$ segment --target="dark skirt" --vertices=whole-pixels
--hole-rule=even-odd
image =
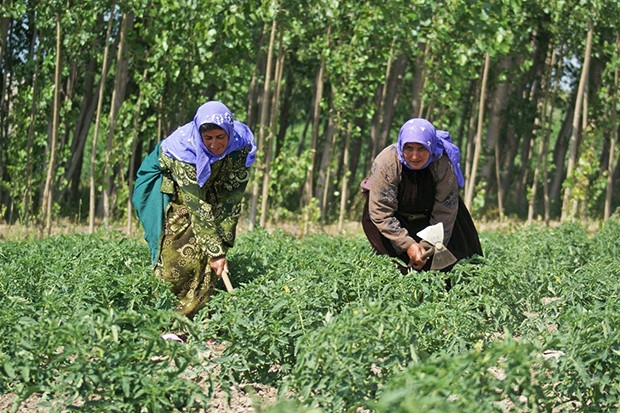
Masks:
[[[450,240],[446,247],[458,260],[469,258],[475,255],[483,255],[478,233],[470,214],[461,197],[459,195],[458,211]],[[371,245],[377,254],[386,255],[399,258],[405,265],[399,267],[404,274],[408,271],[409,256],[404,252],[399,254],[388,239],[382,234],[370,219],[368,207],[368,196],[365,192],[366,201],[363,209],[362,222],[362,227]],[[418,242],[422,241],[416,234],[430,225],[430,211],[426,208],[427,214],[422,213],[423,217],[419,219],[411,220],[402,215],[396,213],[396,217],[412,238]],[[410,194],[414,193],[418,194],[417,204],[429,206],[434,200],[434,191],[420,192],[410,190],[403,192]],[[433,260],[429,259],[423,270],[429,270]],[[452,269],[452,265],[441,270],[446,272]],[[411,184],[409,180],[405,185]]]

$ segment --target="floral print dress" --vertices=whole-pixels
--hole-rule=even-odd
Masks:
[[[191,318],[206,305],[210,297],[214,294],[217,277],[210,267],[211,259],[224,256],[234,243],[237,223],[242,210],[242,201],[249,177],[249,170],[245,164],[246,157],[251,148],[247,147],[231,153],[211,165],[211,176],[202,188],[197,183],[195,165],[175,160],[160,152],[159,160],[164,176],[161,187],[161,192],[170,196],[171,200],[164,213],[164,225],[160,248],[160,253],[155,269],[155,274],[169,283],[172,291],[179,299],[178,312]]]

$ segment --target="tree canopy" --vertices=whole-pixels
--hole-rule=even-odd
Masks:
[[[277,1],[183,0],[25,1],[1,0],[0,21],[0,220],[37,224],[48,229],[53,219],[62,216],[94,226],[125,219],[130,227],[133,212],[129,201],[136,169],[154,145],[192,117],[197,107],[206,100],[220,100],[253,129],[259,143],[259,155],[247,196],[250,225],[276,224],[284,219],[341,223],[361,215],[360,181],[369,174],[373,157],[396,138],[399,127],[411,117],[424,117],[449,133],[462,152],[461,165],[467,179],[462,195],[476,218],[499,219],[509,215],[524,220],[608,218],[620,204],[618,148],[618,71],[620,64],[620,4],[610,0],[518,0],[371,1],[319,0],[312,2]]]

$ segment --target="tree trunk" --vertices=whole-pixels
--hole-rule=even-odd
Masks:
[[[126,52],[127,42],[126,40],[128,31],[132,29],[134,19],[133,14],[124,13],[122,17],[117,54],[114,88],[112,92],[112,96],[109,115],[109,128],[107,140],[107,149],[105,154],[104,165],[103,179],[105,183],[103,193],[103,223],[107,229],[109,216],[111,212],[113,201],[114,186],[113,179],[113,161],[112,156],[114,149],[114,132],[118,113],[123,102],[128,81],[128,57]]]
[[[498,216],[499,222],[502,222],[504,218],[503,195],[503,192],[501,176],[500,156],[499,139],[497,135],[494,140],[495,170],[495,176],[497,184],[497,192],[498,212]]]
[[[3,15],[0,19],[0,64],[2,63],[5,51],[7,47],[7,41],[8,35],[9,25],[11,21],[11,18]],[[13,0],[6,0],[2,1],[2,5],[9,9],[12,1]],[[0,89],[4,91],[4,88]]]
[[[488,74],[490,63],[490,56],[488,52],[486,52],[485,57],[481,87],[478,114],[478,119],[476,136],[474,144],[474,151],[472,161],[471,174],[465,189],[465,198],[464,202],[468,209],[470,210],[473,199],[473,194],[475,187],[476,177],[482,142],[482,133],[484,125],[484,114],[485,98]]]
[[[291,110],[299,110],[293,105],[292,98],[294,89],[294,83],[295,79],[291,76],[287,76],[286,81],[284,81],[285,90],[284,97],[279,99],[280,103],[278,110],[279,114],[275,148],[274,159],[279,157],[284,146],[286,136],[287,128],[289,124],[290,114]],[[284,77],[284,73],[282,73],[282,77]]]
[[[41,211],[41,226],[45,220],[45,230],[48,237],[51,233],[51,217],[53,208],[53,185],[55,173],[56,151],[56,147],[58,135],[59,122],[61,78],[62,71],[61,62],[61,25],[60,16],[56,15],[56,49],[53,108],[51,135],[51,141],[49,147],[49,158]]]
[[[89,183],[90,188],[89,197],[89,233],[94,233],[95,212],[96,198],[95,166],[97,157],[97,143],[102,109],[105,80],[107,72],[106,70],[107,66],[109,50],[109,40],[111,35],[112,25],[114,19],[110,18],[108,22],[102,67],[101,76],[99,87],[98,96],[96,116],[93,135],[91,156],[90,161],[90,179]],[[113,3],[111,9],[111,16],[113,16],[116,8],[115,3]]]
[[[248,102],[246,123],[251,130],[254,130],[257,122],[257,117],[255,114],[255,108],[258,104],[259,97],[259,89],[257,85],[257,80],[259,76],[260,68],[264,67],[264,55],[261,51],[263,50],[265,36],[268,28],[267,23],[264,23],[257,49],[259,51],[257,61],[254,67],[248,91]]]
[[[134,116],[132,132],[130,156],[128,176],[128,182],[129,194],[127,202],[127,220],[126,224],[127,234],[132,234],[132,199],[134,183],[133,178],[136,172],[135,170],[136,162],[136,152],[138,144],[138,136],[139,122],[141,114],[141,108],[143,93],[142,89],[140,87],[138,94]],[[146,83],[148,72],[148,68],[145,68],[142,77],[142,83]]]
[[[7,106],[5,106],[5,96],[9,88],[8,81],[9,65],[3,62],[8,43],[9,35],[9,29],[11,21],[10,17],[3,15],[0,18],[0,68],[4,69],[0,71],[0,76],[1,80],[0,89],[0,126],[0,158],[0,179],[5,179],[5,173],[4,168],[6,164],[2,158],[4,153],[5,140],[8,134],[8,122],[6,120],[8,113]],[[0,208],[2,207],[4,199],[2,185],[0,185]],[[2,5],[9,8],[12,0],[3,0]],[[29,182],[26,180],[27,188],[29,188]],[[1,214],[0,219],[2,218]]]
[[[371,161],[367,155],[367,153],[362,153],[362,148],[363,144],[366,139],[359,135],[353,136],[352,134],[351,139],[348,159],[350,164],[349,168],[348,191],[350,195],[348,198],[351,204],[350,210],[360,210],[357,207],[357,203],[363,201],[363,197],[358,196],[359,194],[359,187],[360,181],[355,180],[358,174],[357,171],[361,169],[364,173],[370,169],[369,162]],[[351,125],[351,131],[357,127],[361,130],[364,130],[365,126],[365,118],[356,118],[353,125]]]
[[[386,93],[384,95],[384,99],[381,105],[382,109],[381,122],[381,133],[379,142],[380,144],[378,151],[387,146],[395,111],[400,95],[401,85],[407,66],[407,55],[401,54],[395,59],[385,83],[387,87]],[[401,124],[405,122],[400,122]]]
[[[65,163],[65,170],[62,179],[69,183],[60,190],[59,197],[65,199],[66,197],[69,203],[76,202],[79,198],[79,191],[81,182],[80,178],[84,157],[84,153],[86,142],[88,138],[89,127],[93,119],[97,104],[97,95],[95,92],[95,82],[96,60],[91,58],[87,66],[83,88],[84,92],[76,121],[72,143],[71,142],[70,154]],[[110,69],[106,67],[106,73]]]
[[[315,84],[316,84],[312,112],[312,127],[311,134],[310,157],[310,165],[309,163],[303,194],[301,199],[302,203],[302,207],[309,205],[314,195],[314,173],[319,131],[320,117],[321,113],[320,106],[323,96],[323,92],[325,79],[326,61],[326,57],[322,56],[319,70],[317,74]],[[329,26],[326,33],[327,43],[326,49],[329,49],[331,30],[331,26]],[[303,221],[308,221],[306,216]]]
[[[556,63],[556,49],[552,46],[549,50],[550,56],[547,60],[550,61],[546,66],[545,73],[541,80],[541,95],[538,102],[537,109],[538,116],[534,124],[539,127],[533,131],[533,136],[537,135],[539,140],[538,151],[528,203],[527,225],[532,224],[534,216],[538,187],[539,178],[542,172],[544,177],[546,168],[544,167],[548,148],[548,140],[550,127],[547,121],[549,112],[553,111],[553,93],[550,88],[552,77],[552,71]]]
[[[425,75],[424,69],[426,60],[428,57],[428,49],[426,43],[418,43],[418,48],[423,52],[416,56],[412,85],[412,96],[410,118],[414,118],[421,117],[423,104],[422,97],[423,88],[425,83]]]
[[[5,166],[9,164],[5,150],[5,146],[9,136],[8,108],[9,94],[12,88],[9,84],[10,63],[8,57],[6,63],[3,59],[9,43],[9,29],[11,25],[11,19],[2,15],[0,18],[0,68],[3,70],[0,70],[0,180],[6,179],[6,175]],[[10,202],[11,198],[9,190],[4,191],[4,185],[0,185],[0,210],[5,204]],[[7,0],[7,8],[10,4],[10,0]],[[4,216],[0,214],[0,220]],[[13,219],[9,219],[10,224]]]
[[[545,144],[545,127],[544,120],[546,115],[545,111],[545,107],[542,107],[541,118],[542,118],[539,130],[535,131],[539,138],[538,153],[536,161],[531,189],[528,201],[528,211],[526,224],[530,225],[533,223],[534,209],[536,200],[538,184],[538,180],[543,160]]]
[[[605,202],[604,211],[604,219],[605,221],[609,219],[612,213],[611,208],[614,179],[614,171],[615,149],[618,137],[617,111],[612,108],[611,113],[611,119],[612,131],[610,141],[609,156],[607,172],[607,181]],[[617,63],[614,72],[613,98],[612,101],[615,105],[618,100],[619,76],[619,71]],[[620,55],[620,34],[616,37],[617,55]]]
[[[394,44],[393,42],[388,61],[386,66],[385,79],[382,86],[378,85],[376,93],[376,109],[370,129],[371,141],[373,142],[371,152],[371,159],[373,159],[387,144],[395,109],[399,96],[400,87],[407,65],[407,56],[402,54],[393,59],[393,48]]]
[[[549,179],[549,175],[548,156],[550,139],[553,121],[553,115],[555,110],[557,93],[559,88],[562,69],[563,58],[562,47],[558,47],[558,52],[556,74],[551,100],[551,106],[548,112],[548,116],[545,121],[548,126],[544,138],[544,143],[545,145],[543,150],[544,154],[543,160],[543,191],[544,213],[544,219],[545,225],[549,226],[551,215],[551,201]]]
[[[501,144],[500,139],[502,129],[506,122],[505,116],[503,116],[508,105],[511,88],[509,81],[502,81],[494,90],[492,96],[492,103],[490,107],[486,138],[487,144],[489,148],[493,148],[494,170],[494,176],[496,184],[499,220],[501,222],[504,217],[503,194],[501,167],[504,163],[499,148]],[[511,66],[512,60],[508,57],[504,57],[499,62],[496,70],[501,73]],[[491,176],[490,170],[486,173]],[[491,183],[491,178],[486,181]],[[491,165],[487,165],[490,169]]]
[[[368,128],[370,137],[369,146],[370,159],[373,160],[379,152],[379,144],[380,146],[379,138],[381,129],[380,124],[379,114],[381,111],[381,105],[383,101],[381,96],[385,86],[382,89],[381,85],[377,85],[375,89],[374,96],[374,102],[375,112]]]
[[[575,213],[572,192],[574,175],[574,171],[578,161],[578,151],[580,140],[580,118],[582,115],[582,106],[585,100],[589,66],[590,64],[593,34],[593,24],[591,20],[587,23],[589,27],[586,40],[586,46],[581,74],[575,102],[575,109],[573,114],[572,129],[569,145],[569,156],[567,164],[566,179],[566,185],[564,191],[561,219],[574,219]]]
[[[259,153],[262,154],[258,163],[257,173],[252,190],[252,197],[250,219],[249,230],[254,229],[257,215],[259,194],[259,182],[262,182],[263,188],[269,183],[269,169],[270,157],[272,152],[270,146],[271,140],[267,137],[269,122],[269,113],[271,100],[270,95],[272,62],[273,58],[273,52],[275,45],[275,36],[277,25],[275,16],[272,23],[266,63],[265,78],[262,97],[262,102],[260,112],[260,120],[258,134],[258,143]],[[262,225],[262,210],[259,225]]]
[[[269,195],[271,163],[273,156],[275,140],[275,133],[277,121],[276,116],[278,112],[277,110],[279,103],[285,54],[283,50],[283,28],[280,29],[278,57],[276,59],[275,72],[274,77],[275,89],[269,112],[271,115],[269,120],[268,135],[266,140],[266,145],[265,168],[263,178],[261,209],[260,226],[264,228],[267,222],[268,200]],[[275,18],[270,41],[271,42],[275,35],[276,27]],[[270,76],[271,70],[270,65],[267,72]],[[264,98],[268,97],[269,90]],[[269,60],[273,59],[270,55]]]
[[[561,207],[561,189],[565,174],[566,162],[566,153],[567,155],[571,131],[571,124],[575,106],[573,101],[567,108],[560,130],[556,139],[553,155],[554,173],[549,192],[550,206],[551,210],[555,212],[555,215],[559,216]],[[575,94],[570,98],[574,100]]]
[[[471,175],[475,142],[475,133],[476,113],[473,109],[478,103],[479,96],[476,92],[478,82],[472,80],[470,84],[471,103],[470,105],[472,109],[467,112],[467,125],[465,143],[465,153],[464,162],[465,166],[464,169],[465,185],[467,186],[468,179]]]
[[[32,84],[32,100],[26,150],[26,169],[25,167],[26,176],[25,180],[26,184],[24,196],[24,202],[22,214],[25,223],[28,225],[30,221],[31,203],[32,196],[31,191],[31,186],[30,182],[33,174],[32,159],[34,136],[35,131],[34,131],[36,112],[36,107],[39,97],[38,79],[39,75],[41,50],[43,49],[40,46],[43,41],[41,32],[39,36],[35,35],[37,45],[39,45],[34,55],[34,70]]]
[[[344,151],[342,161],[342,166],[340,198],[339,218],[338,219],[337,232],[342,233],[345,215],[347,210],[348,198],[349,179],[351,176],[349,156],[349,149],[351,138],[352,123],[350,121],[347,125],[347,129],[345,139]]]
[[[307,132],[312,122],[312,112],[310,111],[309,110],[304,123],[304,126],[299,138],[296,156],[299,157],[301,156],[305,148],[305,147]]]
[[[320,201],[319,206],[321,214],[321,222],[325,222],[326,216],[326,211],[328,200],[328,196],[332,169],[331,166],[334,152],[337,150],[336,145],[337,134],[336,133],[336,127],[333,116],[329,116],[328,123],[325,133],[323,144],[321,160],[316,186],[317,194],[320,195]]]
[[[519,119],[518,124],[510,123],[522,139],[520,163],[512,165],[513,173],[508,169],[503,172],[504,193],[511,193],[513,203],[519,216],[529,213],[528,192],[532,180],[531,176],[532,168],[536,169],[536,153],[537,149],[536,140],[541,138],[539,126],[541,122],[539,117],[542,109],[542,105],[548,90],[544,90],[549,64],[550,34],[546,27],[548,23],[547,19],[543,18],[532,32],[531,46],[534,52],[532,58],[532,64],[526,74],[522,79],[517,90],[518,96],[522,96],[524,103],[517,116],[506,116],[511,119]],[[507,183],[512,175],[521,178],[514,180],[514,189],[509,192]],[[515,66],[523,67],[523,58],[517,57]]]
[[[581,134],[585,134],[587,130],[589,111],[588,107],[590,86],[588,82],[586,82],[583,97],[583,104],[580,133],[577,144],[579,149],[583,140]],[[571,204],[571,211],[570,216],[575,217],[578,212],[580,201],[585,205],[587,201],[577,196],[573,196],[573,200]],[[575,180],[575,184],[580,186],[585,189],[590,186],[590,178],[588,175],[582,176],[584,179],[580,181]],[[577,152],[577,156],[575,160],[575,169],[578,164],[580,152],[578,148]],[[587,212],[584,207],[582,218],[586,219]],[[591,66],[587,72],[590,73]]]

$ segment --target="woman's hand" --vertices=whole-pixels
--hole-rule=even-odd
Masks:
[[[418,271],[422,269],[426,263],[429,257],[423,257],[423,255],[426,251],[422,245],[418,243],[414,242],[407,250],[407,254],[410,260],[408,265]]]
[[[226,257],[224,256],[225,257],[220,257],[212,259],[211,258],[210,265],[211,267],[215,272],[218,278],[222,278],[222,273],[223,275],[224,271],[228,271],[228,263]]]

